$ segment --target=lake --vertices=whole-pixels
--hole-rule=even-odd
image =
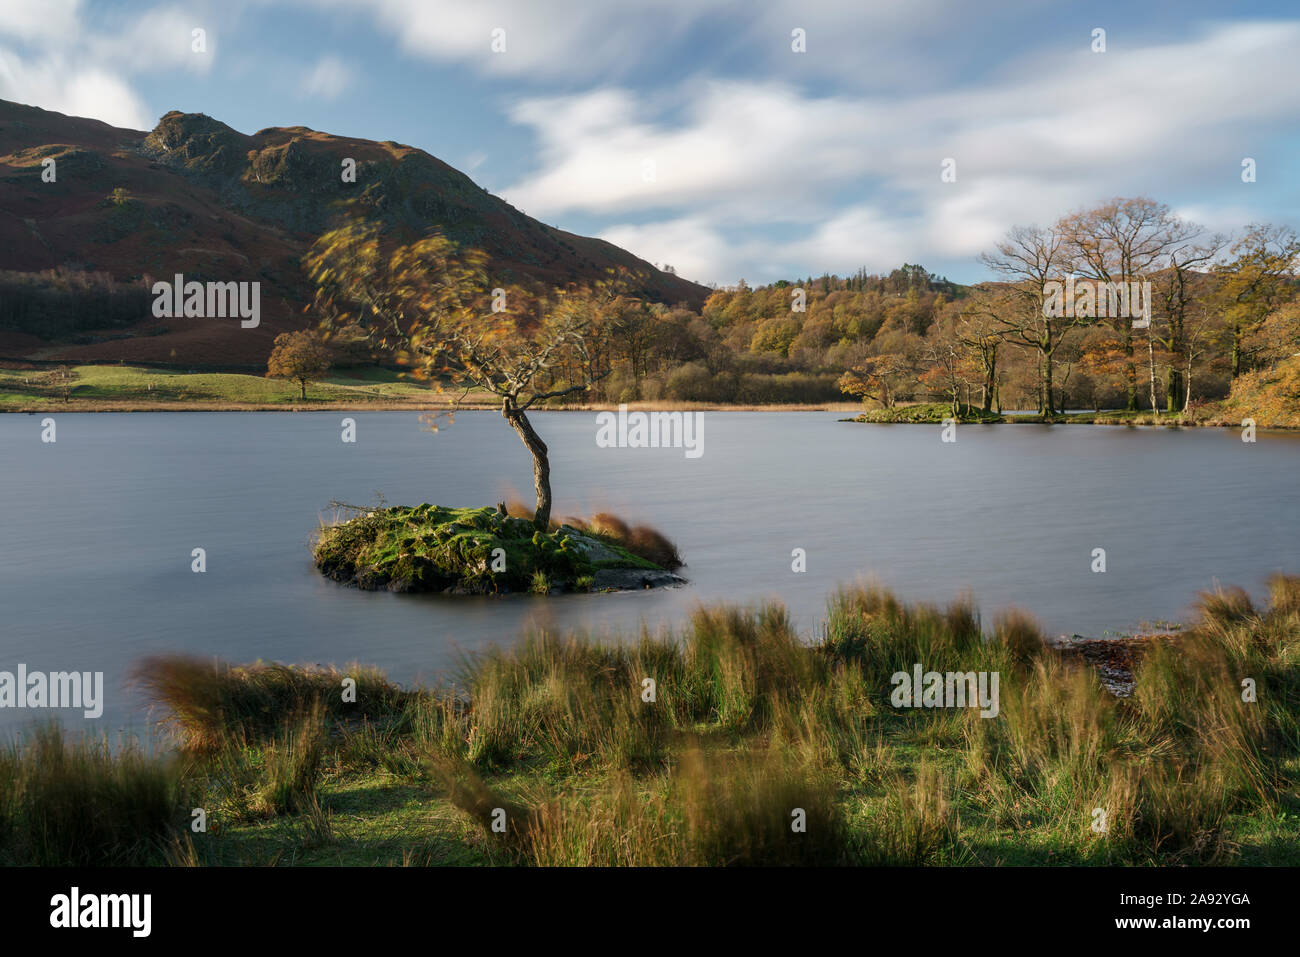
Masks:
[[[124,684],[132,663],[146,655],[177,650],[236,662],[371,663],[401,682],[434,682],[475,649],[513,642],[529,626],[613,634],[680,625],[698,603],[782,600],[802,630],[814,634],[837,584],[873,577],[908,598],[945,603],[969,588],[989,621],[996,610],[1015,604],[1035,614],[1050,633],[1102,634],[1186,616],[1199,591],[1222,581],[1260,594],[1274,571],[1300,572],[1300,434],[1260,433],[1256,444],[1243,443],[1237,430],[1177,430],[1096,426],[960,426],[955,444],[940,442],[940,427],[841,424],[842,413],[705,412],[703,455],[689,459],[681,449],[599,448],[595,413],[539,413],[533,421],[551,450],[556,516],[605,510],[654,525],[680,545],[688,587],[624,594],[491,598],[365,593],[325,580],[312,566],[307,546],[332,500],[477,506],[531,494],[531,459],[498,413],[466,412],[431,435],[415,413],[198,413],[58,414],[56,443],[41,443],[41,415],[0,415],[0,489],[5,515],[0,543],[0,669],[104,671],[107,693],[103,718],[65,719],[111,731],[144,727],[143,701]],[[2,709],[0,732],[29,722],[34,711]],[[340,441],[344,416],[358,423],[355,445]],[[206,549],[206,573],[191,572],[191,551]],[[806,549],[807,572],[791,571],[794,548]],[[1092,572],[1094,548],[1105,548],[1107,572]]]

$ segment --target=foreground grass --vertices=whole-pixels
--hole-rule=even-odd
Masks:
[[[800,641],[781,606],[701,608],[681,635],[605,645],[543,633],[470,660],[455,683],[438,691],[398,689],[366,669],[304,670],[260,665],[236,668],[167,657],[142,663],[139,679],[169,714],[182,759],[140,760],[110,775],[113,786],[80,788],[48,809],[37,758],[11,751],[0,767],[11,796],[0,812],[0,854],[12,861],[52,861],[78,852],[52,818],[119,821],[141,792],[161,797],[114,841],[90,842],[96,861],[147,860],[155,863],[660,865],[791,864],[1300,864],[1300,578],[1278,578],[1263,610],[1235,589],[1204,596],[1199,620],[1174,642],[1154,643],[1139,665],[1132,697],[1114,699],[1085,664],[1058,656],[1024,615],[1005,615],[986,628],[968,602],[942,608],[904,604],[882,590],[856,586],[836,595],[817,643]],[[995,671],[1001,678],[999,715],[982,719],[974,708],[901,709],[891,705],[892,675],[919,662],[929,671]],[[209,829],[195,834],[183,824],[192,808],[204,808]],[[105,781],[104,764],[93,762],[71,777]],[[56,834],[33,851],[35,833]]]

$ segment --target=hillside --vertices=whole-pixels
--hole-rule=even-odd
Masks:
[[[199,366],[263,366],[276,333],[305,325],[302,308],[309,294],[298,260],[316,237],[329,226],[345,201],[354,199],[396,231],[416,235],[436,227],[458,242],[484,249],[502,281],[538,281],[555,284],[596,279],[617,265],[645,274],[644,294],[659,301],[700,304],[710,290],[661,271],[608,242],[564,232],[526,216],[435,157],[409,146],[335,136],[301,127],[269,128],[247,136],[203,114],[167,113],[148,134],[0,100],[0,278],[9,292],[48,282],[58,288],[47,298],[56,304],[87,286],[79,275],[45,281],[29,274],[56,269],[106,274],[92,284],[96,296],[107,288],[117,308],[104,310],[106,325],[47,321],[38,309],[0,318],[0,357],[76,361],[164,362]],[[146,278],[169,279],[179,271],[188,280],[261,281],[261,325],[253,330],[221,319],[155,319],[130,301]],[[345,157],[356,161],[355,183],[344,183],[340,174]],[[55,160],[55,182],[42,181],[43,160]]]

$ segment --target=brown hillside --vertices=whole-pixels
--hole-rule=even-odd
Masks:
[[[501,281],[538,281],[554,285],[598,279],[612,266],[625,266],[645,276],[643,293],[659,301],[701,303],[708,289],[661,271],[610,243],[557,230],[525,215],[436,158],[410,146],[335,136],[300,127],[268,128],[247,136],[203,114],[167,113],[149,134],[0,100],[0,271],[28,273],[59,268],[107,273],[124,286],[183,273],[186,280],[261,281],[261,326],[242,330],[237,320],[142,318],[124,328],[90,329],[49,337],[49,330],[0,326],[0,357],[32,357],[75,361],[118,360],[214,366],[263,366],[276,333],[306,324],[302,309],[310,294],[298,263],[311,242],[334,222],[343,203],[354,199],[395,230],[417,236],[436,226],[456,241],[484,249]],[[356,183],[343,183],[340,174],[345,157],[356,161]],[[56,160],[57,181],[42,182],[42,159]],[[126,191],[126,202],[114,202],[109,196],[119,187]]]

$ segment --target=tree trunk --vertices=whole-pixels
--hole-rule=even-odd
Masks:
[[[1134,355],[1135,353],[1131,328],[1131,320],[1125,320],[1123,343],[1125,358],[1125,371],[1127,402],[1126,407],[1128,411],[1133,412],[1138,411],[1137,388],[1137,376]]]
[[[1180,304],[1179,309],[1171,311],[1170,322],[1170,336],[1171,354],[1166,391],[1166,401],[1167,411],[1171,413],[1182,412],[1183,406],[1182,368],[1185,363],[1185,353],[1189,350],[1185,338],[1185,328],[1183,316],[1183,308]]]
[[[1042,354],[1044,407],[1043,413],[1046,418],[1052,418],[1055,413],[1053,390],[1054,390],[1052,360],[1052,351],[1044,350]]]
[[[984,412],[990,412],[994,399],[996,380],[996,350],[992,350],[985,363],[985,371],[982,400],[982,407]]]
[[[1167,388],[1166,401],[1167,411],[1171,413],[1181,412],[1184,408],[1183,401],[1183,374],[1181,370],[1171,366],[1169,373],[1169,382]]]
[[[1154,357],[1154,339],[1148,330],[1149,374],[1149,384],[1151,408],[1155,417],[1159,418],[1159,411],[1157,403],[1156,363]]]
[[[306,379],[300,379],[300,397],[302,400],[306,400],[305,387]]]
[[[536,496],[536,508],[533,525],[540,531],[544,532],[548,530],[552,502],[549,475],[550,471],[547,447],[532,427],[524,412],[515,407],[508,398],[503,404],[502,413],[514,430],[518,433],[533,459],[534,480]]]
[[[1037,375],[1036,386],[1036,399],[1037,411],[1040,416],[1046,415],[1043,393],[1043,381],[1044,377],[1043,366],[1043,358],[1041,352],[1038,358],[1036,371]]]
[[[1182,369],[1188,349],[1185,331],[1185,313],[1187,301],[1184,275],[1175,262],[1175,276],[1176,284],[1169,311],[1169,345],[1171,353],[1166,390],[1166,405],[1168,413],[1176,413],[1183,410]]]

